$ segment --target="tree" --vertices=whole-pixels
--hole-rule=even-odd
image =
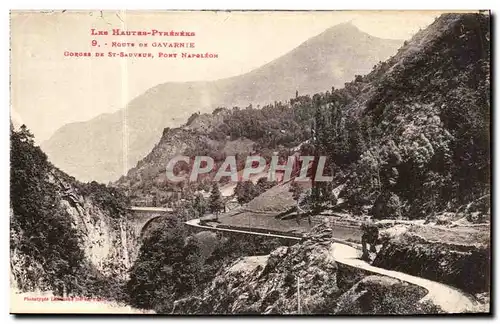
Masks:
[[[197,194],[195,197],[193,205],[193,207],[196,211],[198,215],[198,217],[202,217],[205,213],[207,208],[207,204],[202,194]]]
[[[292,192],[292,196],[295,201],[298,201],[300,197],[303,192],[303,188],[301,187],[299,183],[294,181],[294,183],[293,181],[290,188],[290,192]]]
[[[127,291],[132,305],[139,308],[153,309],[159,313],[170,313],[175,300],[186,296],[195,290],[200,277],[202,260],[199,243],[195,237],[188,237],[188,233],[178,218],[169,216],[163,219],[158,224],[144,240],[139,252],[138,257],[130,272],[130,278],[127,284]]]
[[[214,183],[211,192],[209,199],[209,208],[211,213],[215,214],[217,220],[220,212],[224,207],[224,203],[222,197],[222,195],[220,191],[217,183]]]
[[[239,204],[242,205],[246,202],[244,202],[245,189],[243,183],[244,182],[238,182],[234,190],[234,194],[236,197]]]
[[[237,198],[239,204],[241,205],[245,204],[249,202],[253,199],[260,194],[258,187],[254,185],[252,181],[246,181],[244,182],[239,182],[236,187],[235,190],[235,194]]]
[[[260,178],[257,182],[256,188],[257,192],[257,195],[259,195],[268,190],[274,186],[277,185],[277,181],[269,181],[265,176],[264,178]]]
[[[297,222],[300,226],[300,219],[306,215],[310,224],[312,220],[311,221],[312,204],[312,200],[313,195],[312,193],[312,189],[303,190],[305,189],[297,182],[292,182],[291,186],[289,191],[292,192],[292,196],[296,203],[295,209],[297,214],[296,219]]]

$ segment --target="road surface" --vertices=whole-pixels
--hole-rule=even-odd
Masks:
[[[331,252],[336,262],[338,262],[353,267],[389,277],[398,279],[421,287],[427,290],[428,294],[423,297],[421,301],[430,300],[444,311],[448,313],[454,313],[473,312],[478,305],[473,299],[458,289],[445,284],[406,274],[401,272],[389,270],[382,268],[375,267],[360,259],[361,253],[359,250],[341,243],[333,243],[331,247]]]
[[[136,206],[132,206],[128,209],[132,211],[151,212],[173,212],[173,209],[171,208],[159,207],[144,207]]]

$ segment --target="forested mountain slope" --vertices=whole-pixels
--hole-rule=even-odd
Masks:
[[[261,109],[219,109],[211,115],[192,116],[186,125],[178,129],[166,129],[161,140],[152,152],[123,178],[118,183],[132,190],[134,195],[152,197],[169,186],[164,174],[166,163],[174,154],[211,155],[217,160],[222,160],[236,146],[240,155],[255,153],[269,157],[274,151],[286,157],[297,144],[309,142],[301,147],[302,153],[312,149],[328,157],[328,169],[334,173],[335,181],[331,186],[346,184],[341,195],[347,200],[346,208],[357,213],[366,205],[374,205],[369,212],[378,218],[423,218],[445,211],[463,211],[464,206],[479,199],[478,205],[484,205],[484,197],[488,197],[490,185],[490,77],[489,16],[484,14],[445,14],[404,44],[392,58],[376,65],[370,74],[357,77],[342,88],[306,96],[297,96],[288,103],[276,102]],[[329,201],[328,190],[319,189],[319,200]],[[487,206],[476,206],[482,214],[487,213]],[[312,128],[316,135],[313,141],[311,135]]]

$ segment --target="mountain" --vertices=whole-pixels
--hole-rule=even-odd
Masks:
[[[278,103],[259,109],[218,110],[211,114],[194,115],[187,124],[179,128],[167,129],[154,149],[117,183],[128,190],[134,198],[141,197],[150,203],[155,200],[163,205],[168,185],[164,174],[166,162],[176,154],[182,153],[190,156],[209,154],[217,161],[227,155],[235,154],[234,149],[243,157],[248,154],[257,153],[268,159],[275,151],[291,151],[300,144],[310,142],[310,125],[315,121],[317,137],[316,145],[327,158],[335,176],[334,186],[345,184],[340,196],[345,203],[343,207],[356,214],[361,213],[366,206],[373,206],[371,210],[364,210],[378,218],[434,218],[438,214],[453,212],[447,218],[465,218],[473,222],[483,222],[489,218],[490,158],[490,88],[489,17],[484,14],[450,14],[442,16],[407,42],[389,59],[376,65],[369,74],[357,77],[342,88],[309,96],[299,96],[284,104]],[[270,199],[290,202],[281,211],[285,211],[294,203],[288,190],[278,190],[284,197]],[[202,189],[206,185],[201,180],[197,189]],[[267,209],[260,203],[259,209]]]
[[[160,137],[165,127],[177,127],[194,112],[209,112],[220,106],[232,107],[237,106],[241,107],[262,105],[278,101],[284,101],[295,95],[296,90],[301,94],[318,92],[332,86],[339,87],[358,74],[365,74],[377,63],[389,57],[401,45],[402,41],[381,39],[362,32],[350,23],[335,26],[308,40],[287,54],[257,69],[242,75],[215,81],[204,82],[166,83],[155,86],[131,101],[124,109],[112,114],[104,114],[85,122],[67,124],[56,131],[50,139],[42,143],[42,147],[57,167],[81,180],[114,181],[124,174],[151,150]]]
[[[340,127],[335,131],[348,130],[350,135],[347,144],[342,137],[324,137],[337,164],[345,165],[353,160],[344,193],[351,206],[363,204],[374,206],[370,212],[375,218],[400,218],[433,219],[438,214],[445,213],[448,218],[466,218],[473,222],[483,222],[489,219],[489,204],[491,185],[490,120],[490,18],[488,13],[465,14],[445,14],[424,30],[418,33],[393,56],[365,77],[367,83],[344,108],[342,117],[353,122],[352,130]],[[332,133],[331,127],[326,124],[324,134]]]
[[[456,220],[475,223],[487,223],[490,217],[491,183],[490,120],[490,19],[486,13],[472,14],[445,14],[404,44],[393,57],[377,65],[373,71],[346,84],[344,88],[314,95],[311,104],[314,115],[316,140],[313,144],[327,159],[335,177],[333,187],[344,184],[340,197],[346,203],[336,208],[343,208],[354,214],[371,214],[374,218],[419,219],[450,224]],[[265,199],[260,199],[258,204],[248,203],[245,213],[251,205],[257,218],[259,211],[270,209],[278,198],[271,194]],[[285,211],[293,201],[289,191],[274,189],[282,194],[278,200],[285,202],[281,211]],[[336,203],[325,190],[324,204]],[[237,222],[237,217],[227,217],[227,221]]]

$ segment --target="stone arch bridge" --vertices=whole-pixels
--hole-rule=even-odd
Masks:
[[[134,231],[135,237],[142,238],[145,231],[152,222],[157,219],[168,215],[173,213],[173,208],[157,207],[145,207],[133,206],[129,208],[129,217],[128,215],[129,222],[132,227]]]

